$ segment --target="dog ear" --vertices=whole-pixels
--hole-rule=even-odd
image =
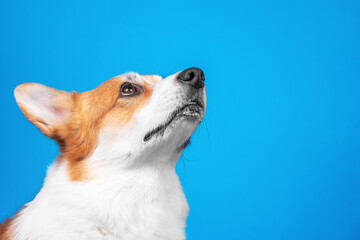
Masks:
[[[36,83],[25,83],[17,86],[14,91],[14,96],[19,107],[27,119],[33,124],[45,135],[51,138],[55,138],[56,136],[57,127],[65,123],[70,117],[74,104],[73,95],[67,92],[58,90]]]

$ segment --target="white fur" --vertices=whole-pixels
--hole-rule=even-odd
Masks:
[[[56,162],[49,167],[43,188],[33,201],[27,204],[19,217],[15,221],[14,230],[14,240],[65,240],[69,239],[80,240],[121,240],[178,240],[185,239],[184,231],[186,218],[188,214],[188,206],[177,175],[175,171],[175,165],[182,151],[178,149],[191,135],[200,121],[202,116],[196,121],[178,120],[171,124],[162,136],[155,136],[148,142],[142,141],[145,134],[165,121],[174,110],[189,100],[184,86],[175,80],[177,73],[155,84],[153,95],[146,105],[136,115],[130,124],[115,130],[110,126],[101,130],[97,146],[93,153],[86,159],[91,176],[88,180],[75,182],[70,180],[67,171],[66,161]],[[199,93],[199,97],[205,102],[205,92],[203,88]]]

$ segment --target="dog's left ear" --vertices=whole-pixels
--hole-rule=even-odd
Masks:
[[[36,83],[23,83],[15,88],[14,93],[17,104],[27,119],[33,124],[45,135],[51,138],[57,137],[56,135],[57,127],[65,123],[70,118],[74,103],[74,99],[72,94],[67,92],[58,90]]]

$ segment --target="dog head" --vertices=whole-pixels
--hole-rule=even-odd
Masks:
[[[24,83],[15,88],[15,98],[25,117],[47,136],[57,141],[60,147],[60,153],[59,161],[66,162],[71,180],[80,180],[94,175],[88,171],[94,165],[100,168],[107,169],[138,167],[150,164],[166,164],[175,165],[176,161],[185,147],[191,135],[204,116],[206,102],[203,72],[197,68],[190,68],[165,78],[155,75],[140,75],[136,73],[127,73],[110,79],[91,91],[80,93],[75,92],[69,93],[34,83]]]

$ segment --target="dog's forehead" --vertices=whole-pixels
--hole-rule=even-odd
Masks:
[[[157,75],[141,75],[135,72],[130,72],[123,75],[121,76],[124,76],[125,80],[131,82],[135,82],[140,83],[144,81],[145,82],[149,84],[154,84],[162,80],[163,79],[161,76]]]

